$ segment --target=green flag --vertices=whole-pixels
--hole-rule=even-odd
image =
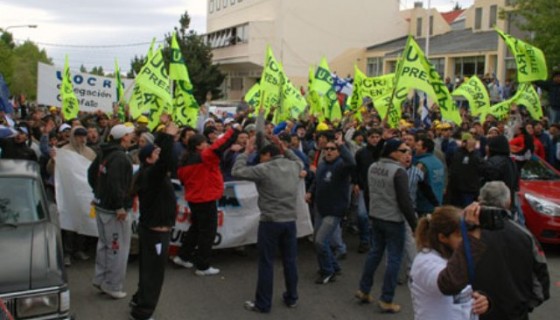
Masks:
[[[181,51],[176,38],[176,34],[173,32],[171,43],[171,56],[169,74],[169,78],[175,81],[175,85],[173,97],[173,109],[172,113],[174,121],[180,126],[188,125],[192,127],[196,127],[199,111],[199,106],[193,95],[192,90],[193,87],[189,77],[188,71]]]
[[[423,91],[433,100],[438,104],[444,119],[450,120],[460,125],[462,121],[461,117],[445,84],[442,80],[438,72],[425,56],[423,52],[411,35],[409,36],[396,77],[395,91],[400,91],[405,88],[410,89],[414,88]]]
[[[354,76],[353,87],[352,96],[351,96],[349,105],[351,110],[358,110],[362,104],[363,100],[361,94],[360,96],[361,89],[360,87],[362,82],[366,77],[366,76],[355,64],[354,69]]]
[[[77,117],[79,110],[79,105],[78,100],[74,92],[70,73],[69,66],[68,57],[66,54],[65,58],[65,62],[62,80],[60,90],[60,95],[62,103],[62,110],[65,120],[69,120]]]
[[[281,121],[293,118],[297,118],[305,109],[307,105],[305,98],[301,94],[301,93],[292,83],[288,78],[284,83],[282,93],[282,109],[283,113],[280,120]]]
[[[177,80],[175,86],[173,103],[175,107],[173,116],[174,120],[179,126],[183,126],[187,125],[196,128],[199,112],[199,106],[190,89],[186,86],[187,82],[181,80]]]
[[[332,121],[342,119],[341,109],[338,100],[336,92],[334,88],[334,80],[327,62],[326,58],[322,58],[321,62],[315,71],[314,80],[310,89],[316,92],[320,98],[323,117]]]
[[[486,113],[488,108],[490,108],[490,100],[488,92],[483,82],[475,75],[466,82],[453,91],[452,96],[463,96],[467,99],[472,115],[476,116],[482,113]]]
[[[485,120],[487,114],[491,114],[499,120],[506,118],[511,108],[511,104],[513,103],[513,98],[501,102],[497,104],[493,105],[489,108],[488,113],[482,113],[483,118],[480,119]]]
[[[184,81],[187,88],[192,90],[192,86],[188,72],[188,70],[176,37],[175,31],[172,36],[171,47],[171,58],[169,66],[169,78],[172,80],[179,80]]]
[[[260,90],[266,95],[263,104],[264,108],[268,111],[272,107],[280,108],[281,92],[285,78],[283,70],[281,66],[277,61],[274,56],[271,48],[268,45],[265,59],[265,63],[261,77],[260,84]]]
[[[529,83],[522,83],[519,87],[517,92],[513,99],[516,104],[525,106],[529,112],[532,118],[536,120],[540,120],[543,116],[543,112],[539,96],[532,85]]]
[[[116,102],[118,106],[117,110],[118,114],[118,117],[121,123],[125,122],[126,120],[125,108],[124,95],[124,87],[121,78],[120,70],[119,68],[117,59],[115,57],[115,78],[116,86],[115,84],[116,94]]]
[[[306,96],[306,100],[310,108],[310,113],[315,116],[319,116],[319,120],[322,121],[324,120],[324,115],[322,114],[321,101],[318,93],[314,89],[313,84],[315,80],[315,70],[313,66],[309,66],[309,70],[308,91]]]
[[[260,84],[257,82],[248,90],[244,97],[244,99],[247,103],[247,104],[251,106],[256,110],[260,104],[260,99],[261,93]]]
[[[546,61],[543,52],[538,48],[530,45],[505,33],[499,29],[495,28],[496,31],[505,42],[512,53],[514,55],[517,67],[517,78],[519,83],[529,82],[539,80],[546,80],[548,76]]]

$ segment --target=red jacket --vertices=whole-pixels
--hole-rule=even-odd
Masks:
[[[215,201],[222,197],[224,189],[223,177],[220,168],[220,163],[223,151],[236,141],[237,135],[235,130],[229,129],[224,135],[217,140],[210,146],[200,152],[189,154],[186,162],[183,166],[179,167],[177,173],[179,179],[185,188],[185,200],[191,203],[199,203]]]

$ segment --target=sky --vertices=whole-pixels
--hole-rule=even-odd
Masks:
[[[29,39],[46,51],[56,65],[63,66],[65,54],[68,54],[71,69],[78,70],[82,64],[89,70],[97,66],[102,66],[105,72],[112,72],[114,68],[114,59],[118,59],[121,71],[125,74],[130,68],[130,62],[135,55],[145,55],[153,38],[163,41],[165,34],[172,32],[174,27],[178,26],[180,17],[186,10],[191,18],[191,29],[202,35],[206,30],[206,0],[88,0],[0,0],[0,28],[9,30],[18,44]],[[431,6],[443,12],[451,10],[457,1],[464,9],[472,4],[474,0],[453,1],[449,0],[431,0]],[[401,0],[401,8],[412,7],[415,0]],[[37,28],[12,28],[12,26],[37,25]],[[424,0],[424,7],[427,7],[429,0]]]

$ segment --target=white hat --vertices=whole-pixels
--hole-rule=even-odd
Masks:
[[[130,134],[134,132],[134,127],[131,127],[120,124],[113,126],[110,132],[110,136],[114,137],[113,138],[113,139],[118,140],[125,136],[125,135]]]
[[[65,130],[73,128],[69,125],[70,124],[64,123],[60,126],[58,131],[61,132],[65,131]]]
[[[224,121],[224,125],[226,125],[230,123],[235,122],[235,119],[234,119],[230,117],[226,118]]]
[[[209,122],[213,122],[214,124],[215,120],[211,117],[207,118],[204,122],[204,124],[208,123]]]

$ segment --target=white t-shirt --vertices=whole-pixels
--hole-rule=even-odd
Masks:
[[[415,320],[438,320],[442,319],[465,320],[479,319],[477,315],[471,314],[472,306],[472,295],[473,291],[470,285],[464,288],[460,294],[453,296],[447,296],[442,294],[439,289],[437,283],[438,275],[447,266],[447,261],[436,250],[423,250],[417,254],[411,267],[409,285],[412,297]]]

